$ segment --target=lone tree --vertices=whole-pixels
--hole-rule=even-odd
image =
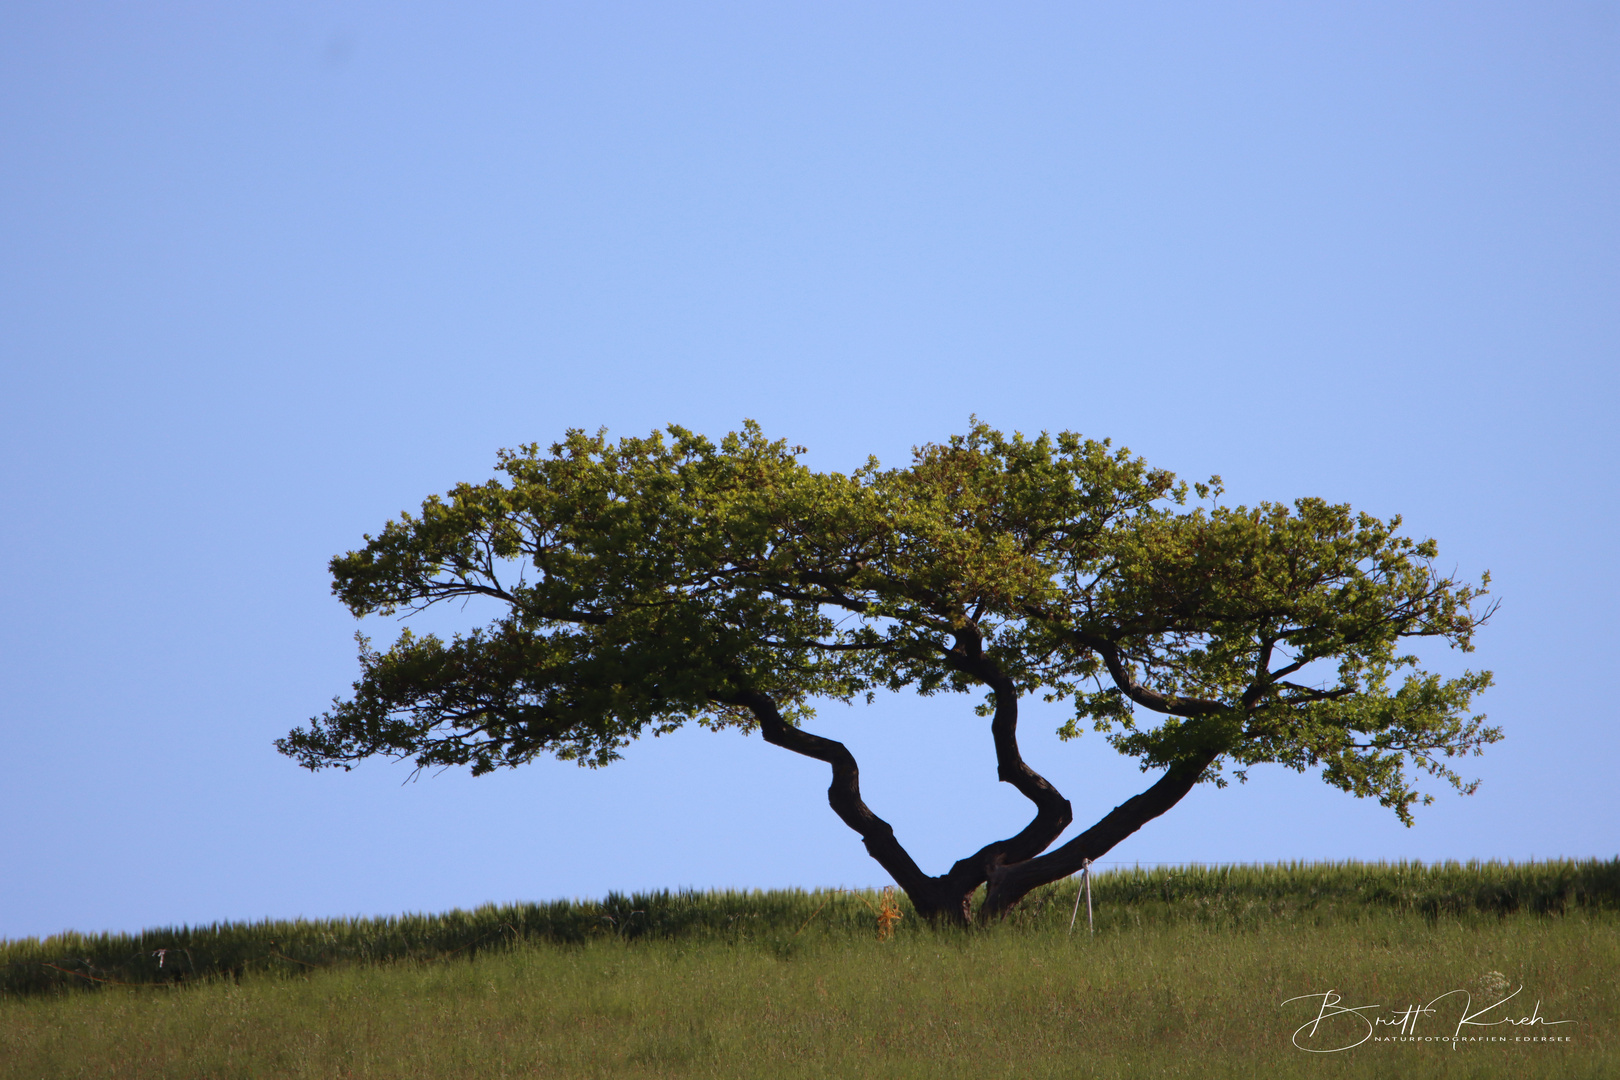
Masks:
[[[1501,738],[1468,705],[1491,682],[1488,671],[1443,679],[1400,650],[1408,638],[1436,638],[1469,652],[1489,576],[1472,585],[1435,570],[1436,544],[1399,535],[1399,525],[1317,499],[1231,508],[1219,505],[1220,478],[1188,487],[1121,450],[1071,434],[1011,439],[977,421],[967,435],[917,449],[909,468],[882,469],[874,460],[850,475],[815,472],[798,461],[804,449],[768,440],[752,422],[718,444],[680,428],[615,443],[574,430],[555,446],[501,452],[498,479],[431,497],[331,564],[335,592],[356,615],[419,611],[445,601],[494,601],[497,618],[448,641],[407,631],[385,652],[362,640],[355,693],[276,744],[311,770],[380,755],[414,758],[418,767],[468,764],[476,775],[549,753],[596,767],[611,762],[631,739],[687,724],[760,731],[765,741],[831,765],[830,805],[926,917],[968,923],[974,891],[987,886],[977,917],[996,918],[1033,889],[1070,875],[1176,804],[1194,786],[1267,761],[1306,770],[1359,797],[1373,796],[1409,825],[1414,801],[1408,765],[1470,793],[1473,789],[1446,762]],[[938,876],[926,874],[861,796],[856,761],[844,744],[805,731],[816,698],[850,700],[905,688],[982,694],[1000,779],[1030,799],[1035,814],[1020,833],[985,845]],[[1158,779],[1075,837],[1052,849],[1073,818],[1070,801],[1022,759],[1017,739],[1019,701],[1032,694],[1072,704],[1065,739],[1091,725]]]

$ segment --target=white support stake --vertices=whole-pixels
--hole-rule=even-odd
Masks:
[[[1090,860],[1083,860],[1082,872],[1082,885],[1085,897],[1088,915],[1088,932],[1094,935],[1093,913],[1089,873]],[[1072,935],[1076,922],[1081,896],[1081,889],[1077,888],[1076,899],[1074,909],[1071,915],[1071,923],[1068,934]]]
[[[1094,936],[1093,912],[1089,868],[1092,860],[1086,859],[1083,864],[1083,879],[1085,890],[1088,915],[1088,933]]]

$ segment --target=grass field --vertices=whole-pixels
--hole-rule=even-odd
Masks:
[[[14,982],[0,1000],[0,1077],[861,1077],[1224,1076],[1305,1077],[1620,1077],[1620,899],[1614,862],[1469,867],[1295,866],[1113,873],[1096,878],[1097,934],[1068,933],[1074,886],[1052,889],[1007,923],[987,931],[937,931],[903,918],[892,940],[878,941],[870,896],[807,893],[668,895],[410,919],[152,931],[175,948],[238,960],[161,987],[117,985],[108,956],[81,956],[85,971],[46,982],[26,974],[53,947],[150,945],[151,940],[78,938],[0,946]],[[1378,1021],[1433,1002],[1434,1013],[1416,1017],[1417,1042],[1373,1041],[1329,1053],[1303,1051],[1289,1040],[1317,1014],[1329,990]],[[1304,1045],[1327,1051],[1360,1039],[1369,1023],[1344,1013],[1299,1036]],[[1466,1010],[1464,990],[1476,1011],[1523,986],[1516,997],[1476,1021],[1538,1017],[1542,1023],[1466,1027],[1463,1034],[1504,1041],[1445,1042]],[[255,958],[251,949],[273,939],[283,960]],[[1413,1032],[1379,1023],[1378,1040]]]

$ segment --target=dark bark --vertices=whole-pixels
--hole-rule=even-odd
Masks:
[[[830,764],[833,775],[828,791],[829,804],[842,820],[861,837],[868,852],[907,894],[920,916],[966,926],[972,919],[971,899],[975,891],[1008,866],[1020,864],[1043,852],[1072,822],[1072,807],[1065,797],[1022,759],[1017,740],[1018,694],[1015,686],[994,661],[984,655],[978,635],[970,630],[959,632],[946,663],[986,684],[995,693],[995,708],[991,726],[999,779],[1011,785],[1037,806],[1033,820],[1015,836],[993,842],[954,864],[945,875],[933,876],[924,873],[896,838],[892,826],[872,812],[860,795],[858,766],[853,755],[842,743],[803,731],[785,722],[770,695],[748,691],[727,699],[727,703],[746,707],[753,713],[767,742]]]
[[[1217,751],[1209,751],[1174,765],[1151,787],[1116,807],[1093,826],[1072,840],[1047,854],[997,868],[991,875],[980,917],[987,920],[1002,916],[1033,889],[1077,873],[1088,860],[1094,861],[1153,819],[1169,810],[1194,787],[1205,770],[1219,755]]]
[[[861,837],[869,853],[906,893],[920,916],[966,926],[974,920],[971,898],[980,885],[988,886],[978,914],[981,921],[998,919],[1036,888],[1072,875],[1181,801],[1222,751],[1211,749],[1171,766],[1155,784],[1118,806],[1079,836],[1049,853],[1042,854],[1072,822],[1072,807],[1059,791],[1023,761],[1017,740],[1018,698],[1017,688],[993,659],[985,655],[980,635],[970,627],[956,631],[946,665],[983,683],[994,693],[995,707],[991,726],[1000,780],[1013,786],[1036,806],[1035,818],[1015,836],[989,843],[938,877],[925,874],[895,837],[893,827],[873,813],[861,798],[856,760],[842,743],[807,733],[785,722],[768,694],[747,691],[726,700],[753,711],[767,742],[828,763],[833,770],[828,802],[843,821]],[[1083,643],[1101,654],[1115,682],[1136,703],[1158,712],[1195,718],[1220,711],[1218,703],[1161,695],[1138,684],[1113,643],[1089,638]]]
[[[1011,785],[1036,805],[1036,816],[1015,836],[989,844],[970,856],[957,862],[941,880],[944,891],[960,904],[963,922],[971,919],[971,895],[1005,864],[1023,862],[1045,850],[1073,822],[1072,807],[1068,800],[1022,759],[1017,740],[1018,694],[1014,684],[991,659],[983,655],[981,638],[974,632],[958,632],[954,648],[947,655],[947,665],[984,683],[995,693],[995,708],[991,728],[997,760],[998,779]]]
[[[828,790],[828,802],[841,819],[861,837],[868,852],[909,896],[918,912],[926,916],[949,915],[948,904],[942,906],[938,879],[925,874],[895,837],[892,826],[872,812],[860,795],[858,766],[853,755],[842,743],[803,731],[784,721],[772,697],[761,692],[742,692],[724,701],[749,708],[759,723],[764,741],[831,765],[832,781]]]

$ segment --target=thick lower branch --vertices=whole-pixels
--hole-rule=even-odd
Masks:
[[[1069,876],[1080,870],[1087,860],[1096,860],[1151,820],[1169,810],[1191,790],[1205,770],[1220,755],[1215,751],[1209,751],[1173,766],[1152,786],[1118,806],[1085,832],[1050,853],[996,868],[991,874],[981,917],[993,918],[1003,914],[1033,889]]]
[[[939,879],[924,874],[894,835],[893,827],[869,810],[860,795],[858,766],[852,754],[842,743],[806,732],[787,723],[781,716],[774,702],[767,694],[755,691],[740,693],[724,701],[728,704],[740,705],[749,709],[758,721],[765,742],[828,763],[832,770],[832,781],[828,790],[828,802],[842,820],[861,837],[868,852],[908,895],[920,914],[933,915],[939,906]]]

